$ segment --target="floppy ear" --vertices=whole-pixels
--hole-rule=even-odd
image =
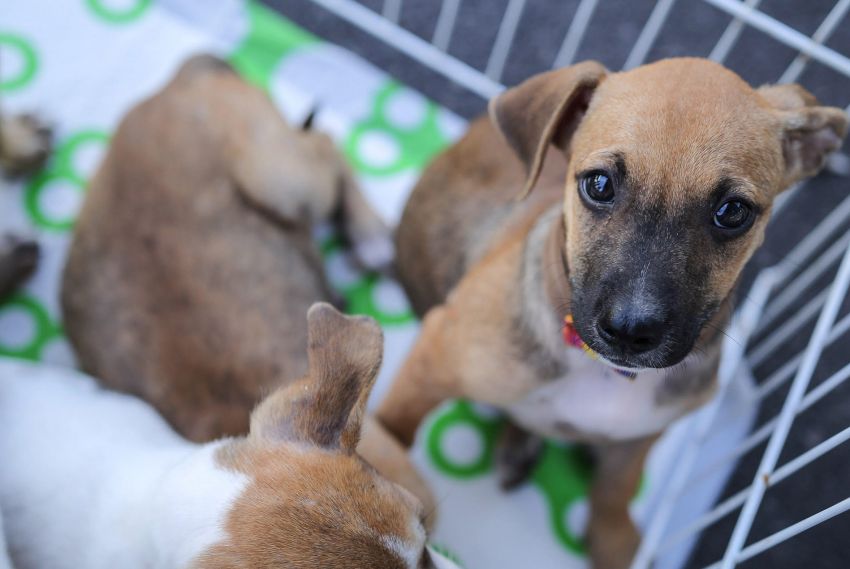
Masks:
[[[347,317],[326,303],[316,303],[308,311],[308,346],[309,370],[306,378],[268,397],[253,413],[251,419],[251,437],[269,440],[305,442],[329,449],[339,449],[353,453],[359,441],[366,404],[382,360],[383,335],[380,328],[373,319],[366,317]]]
[[[782,141],[785,164],[785,185],[789,186],[803,178],[815,175],[824,165],[829,154],[840,147],[848,129],[848,115],[840,108],[820,106],[814,96],[798,84],[763,86],[757,90],[776,110],[782,125]]]
[[[565,68],[534,76],[517,86],[507,90],[489,102],[489,113],[493,121],[526,168],[526,179],[521,198],[525,197],[533,189],[541,170],[546,152],[550,143],[554,142],[566,150],[567,143],[578,126],[586,111],[594,91],[607,72],[599,62],[587,61]]]

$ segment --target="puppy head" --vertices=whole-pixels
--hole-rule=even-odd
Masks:
[[[819,106],[811,95],[797,85],[770,86],[755,90],[726,68],[702,59],[670,59],[614,75],[598,64],[589,62],[534,77],[491,102],[491,116],[528,170],[527,193],[533,186],[550,142],[564,151],[569,162],[565,191],[566,251],[571,287],[571,308],[578,332],[586,343],[614,364],[632,368],[664,367],[676,364],[690,352],[704,328],[730,294],[746,261],[761,242],[774,198],[791,184],[819,172],[828,154],[838,148],[847,131],[848,117],[839,109]]]
[[[224,447],[219,459],[225,466],[244,472],[251,481],[230,510],[225,526],[227,537],[199,559],[199,566],[207,568],[275,568],[312,569],[318,567],[413,569],[433,566],[426,551],[423,507],[412,494],[383,478],[355,453],[367,400],[381,362],[382,333],[375,321],[365,317],[345,317],[328,304],[316,304],[309,310],[309,372],[305,379],[268,397],[252,415],[250,435],[246,440]]]

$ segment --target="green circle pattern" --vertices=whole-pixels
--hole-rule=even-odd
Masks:
[[[335,285],[336,290],[343,295],[346,302],[346,312],[353,314],[369,315],[383,326],[399,326],[415,322],[415,314],[408,308],[400,312],[388,312],[380,308],[375,301],[376,289],[384,277],[375,273],[362,273],[354,283],[342,286]],[[343,248],[341,239],[336,236],[331,236],[322,243],[320,247],[321,252],[324,257],[341,252]]]
[[[51,319],[47,311],[41,304],[31,297],[23,295],[15,295],[0,306],[0,313],[15,308],[20,309],[28,313],[34,320],[36,329],[34,337],[30,343],[20,348],[14,348],[0,344],[0,356],[14,357],[37,361],[41,359],[43,349],[52,341],[62,336],[61,327]]]
[[[425,449],[432,465],[445,476],[461,480],[470,480],[490,474],[495,468],[494,460],[496,446],[505,423],[504,417],[491,418],[476,412],[473,404],[459,399],[438,413],[428,429],[426,436]],[[594,473],[592,460],[587,450],[580,446],[566,446],[553,442],[546,442],[541,458],[531,474],[530,481],[544,497],[548,508],[549,522],[555,538],[567,551],[580,556],[586,555],[586,545],[582,536],[576,535],[567,524],[569,510],[589,495]],[[484,450],[475,462],[470,464],[455,464],[443,451],[443,438],[449,430],[460,425],[471,427],[477,431],[483,443]],[[643,477],[636,498],[646,485]]]
[[[431,101],[426,102],[425,117],[419,125],[412,129],[400,129],[391,122],[386,111],[391,99],[405,88],[394,82],[390,82],[381,89],[376,97],[371,116],[355,125],[344,143],[344,151],[357,171],[375,176],[387,176],[411,169],[421,169],[439,152],[449,143],[448,138],[442,133],[437,120],[438,107]],[[399,146],[401,150],[396,160],[389,164],[381,166],[371,164],[361,155],[361,143],[364,136],[374,132],[380,132],[392,138]]]
[[[0,82],[0,92],[9,92],[21,89],[27,85],[33,79],[37,72],[38,66],[38,57],[36,52],[30,42],[19,35],[4,32],[0,32],[0,48],[7,49],[14,49],[19,51],[24,63],[23,68],[17,76]]]
[[[109,24],[126,24],[138,19],[144,14],[151,4],[151,0],[136,0],[135,4],[123,10],[117,10],[109,7],[103,4],[103,0],[86,0],[87,5],[93,13]]]
[[[83,174],[77,171],[73,160],[75,153],[83,146],[90,143],[107,144],[110,136],[102,131],[88,130],[77,133],[70,137],[56,149],[53,160],[46,169],[41,171],[30,180],[24,192],[24,205],[27,212],[34,224],[43,229],[54,231],[68,231],[74,227],[75,218],[56,219],[52,218],[42,211],[40,203],[41,194],[49,184],[59,181],[64,181],[70,183],[80,192],[84,192],[87,182]]]
[[[433,464],[445,475],[460,479],[470,479],[479,477],[488,473],[493,469],[495,451],[499,436],[504,424],[503,418],[487,418],[475,412],[473,406],[467,401],[457,401],[447,410],[439,415],[431,426],[427,435],[426,444],[426,450]],[[447,432],[460,425],[470,427],[477,431],[483,443],[483,451],[477,459],[469,464],[458,464],[449,459],[443,451],[443,439]]]

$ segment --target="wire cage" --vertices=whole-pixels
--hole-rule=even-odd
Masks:
[[[728,332],[719,377],[721,396],[687,419],[686,435],[632,567],[648,568],[679,543],[709,531],[720,534],[720,546],[699,548],[690,565],[727,569],[754,559],[750,566],[777,566],[776,557],[761,555],[829,520],[833,526],[823,534],[830,558],[800,560],[787,545],[781,551],[789,566],[847,566],[840,535],[846,534],[846,518],[836,518],[850,509],[850,491],[834,483],[847,459],[844,444],[850,437],[850,417],[840,404],[850,373],[850,198],[845,197],[847,185],[848,158],[838,153],[830,161],[829,174],[792,189],[781,196],[774,208],[775,219],[767,237],[786,244],[758,257],[743,284],[740,305]],[[586,47],[608,32],[635,38],[618,64],[627,69],[664,55],[699,55],[727,64],[753,82],[802,82],[827,104],[845,105],[850,80],[850,0],[781,3],[756,0],[663,0],[633,3],[625,16],[633,28],[614,27],[599,12],[612,9],[600,0],[564,1],[542,32],[559,36],[537,60],[556,68],[590,56]],[[465,40],[459,31],[488,22],[464,22],[463,0],[427,3],[434,17],[430,30],[411,29],[404,16],[417,3],[389,0],[360,3],[354,0],[308,0],[315,5],[384,42],[386,47],[461,86],[472,99],[487,99],[499,93],[511,79],[508,72],[517,43],[528,40],[520,31],[536,0],[500,1],[493,31],[476,37],[492,38],[484,57],[466,58],[457,49]],[[721,460],[701,469],[696,467],[708,435],[716,427],[718,402],[743,367],[752,371],[756,384],[747,397],[761,411],[753,431]],[[723,496],[713,508],[683,525],[671,525],[671,512],[681,496],[699,484],[708,471],[737,463],[737,468]],[[513,65],[525,75],[544,70],[514,60]],[[672,31],[680,37],[658,50],[659,38]],[[791,493],[778,504],[770,502],[779,487]],[[817,206],[801,202],[801,195],[819,195]],[[822,490],[821,495],[808,500],[799,497]]]

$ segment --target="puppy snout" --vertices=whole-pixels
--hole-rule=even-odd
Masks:
[[[638,311],[626,306],[622,308],[615,308],[599,319],[597,323],[597,331],[599,335],[605,342],[627,354],[637,354],[646,352],[656,348],[660,345],[664,334],[664,320],[659,314]]]

